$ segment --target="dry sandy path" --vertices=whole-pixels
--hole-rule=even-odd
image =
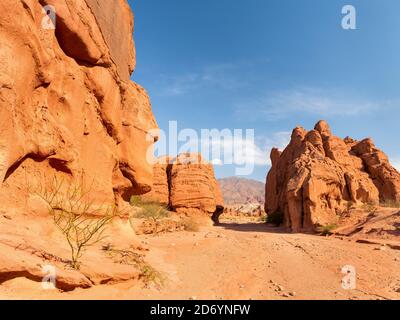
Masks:
[[[400,288],[400,251],[373,245],[359,244],[352,241],[311,235],[283,233],[274,228],[268,228],[263,224],[226,224],[219,227],[211,228],[195,234],[185,233],[164,235],[160,237],[150,237],[146,239],[153,249],[150,258],[160,270],[170,275],[170,281],[161,292],[146,292],[150,298],[186,298],[194,297],[198,299],[372,299],[383,298],[400,299],[400,294],[395,291]],[[341,271],[345,265],[354,266],[357,274],[356,290],[343,290],[342,279],[345,275]]]
[[[400,293],[396,292],[400,287],[400,251],[374,245],[356,243],[347,239],[329,238],[312,235],[283,233],[279,229],[267,227],[263,224],[224,224],[219,227],[208,227],[196,233],[184,232],[165,234],[154,236],[143,236],[139,239],[151,248],[147,261],[158,270],[166,279],[162,288],[151,287],[143,289],[132,283],[100,286],[86,290],[78,290],[68,293],[44,293],[38,290],[32,291],[32,285],[28,280],[16,279],[8,288],[8,297],[14,297],[16,284],[24,292],[27,298],[142,299],[400,299]],[[341,270],[344,265],[354,266],[357,273],[356,290],[343,290],[341,283],[343,276]]]

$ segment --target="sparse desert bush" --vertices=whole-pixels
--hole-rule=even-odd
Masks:
[[[104,239],[104,232],[107,226],[118,213],[117,208],[113,205],[109,206],[102,204],[96,206],[90,196],[91,188],[86,191],[79,185],[73,183],[67,184],[62,180],[55,177],[50,183],[41,183],[35,187],[30,187],[31,193],[36,195],[45,201],[48,206],[50,215],[51,215],[56,226],[65,237],[71,251],[71,267],[77,270],[80,268],[80,259],[87,248],[94,245]]]
[[[279,226],[282,224],[283,224],[284,217],[282,213],[278,211],[275,212],[267,215],[266,220],[267,223],[269,224],[273,224],[277,226]]]
[[[324,236],[328,235],[332,235],[333,234],[333,230],[337,228],[337,225],[333,224],[329,224],[331,225],[318,226],[316,229],[316,230],[320,235]]]
[[[141,278],[146,285],[153,284],[157,285],[162,286],[165,280],[164,276],[145,261],[143,254],[138,253],[131,250],[122,250],[114,248],[110,243],[102,248],[109,258],[113,259],[114,263],[134,266],[136,268],[140,271]]]
[[[141,276],[145,283],[148,284],[152,283],[161,286],[165,283],[165,279],[162,274],[150,265],[146,263],[145,263],[143,264],[142,264],[140,269],[141,273]]]
[[[200,228],[199,223],[192,217],[188,217],[184,219],[183,224],[185,231],[194,232],[198,232]]]
[[[267,223],[267,216],[265,215],[261,215],[263,216],[259,217],[259,222],[266,223]]]
[[[132,196],[130,202],[132,206],[138,207],[142,210],[136,213],[135,218],[153,218],[157,220],[160,219],[165,218],[169,216],[169,212],[166,207],[156,202],[144,201],[138,196]]]
[[[383,207],[392,208],[400,208],[400,203],[399,201],[389,200],[385,200],[387,201],[383,201],[379,204]]]

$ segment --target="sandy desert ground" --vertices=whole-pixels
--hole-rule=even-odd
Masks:
[[[400,251],[394,246],[381,245],[377,243],[358,243],[353,239],[335,236],[327,237],[304,234],[289,234],[280,229],[254,223],[226,223],[216,227],[204,227],[198,232],[186,232],[168,233],[155,236],[139,236],[144,245],[151,247],[147,259],[150,264],[156,266],[162,280],[162,285],[151,284],[144,287],[136,282],[97,286],[90,289],[77,289],[68,293],[63,293],[53,290],[43,290],[39,283],[23,278],[17,278],[4,283],[0,288],[0,299],[22,298],[27,299],[194,299],[341,299],[400,299]],[[355,291],[342,289],[342,268],[346,265],[355,266],[357,274]]]

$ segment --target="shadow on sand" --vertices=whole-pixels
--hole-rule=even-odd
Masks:
[[[216,227],[240,232],[250,232],[271,233],[277,233],[282,234],[291,233],[287,228],[281,227],[276,227],[268,225],[264,223],[220,223],[214,226]]]

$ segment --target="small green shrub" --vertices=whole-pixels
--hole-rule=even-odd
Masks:
[[[137,207],[141,209],[140,211],[136,213],[135,218],[153,218],[158,220],[159,219],[165,218],[169,216],[169,212],[166,207],[160,204],[160,203],[148,201],[144,201],[138,196],[133,196],[130,201],[131,205]]]
[[[144,202],[141,198],[140,196],[135,195],[130,198],[130,203],[131,205],[136,207],[140,207],[143,202]]]
[[[273,224],[277,226],[280,226],[284,221],[284,216],[281,212],[277,211],[273,213],[267,215],[266,220],[267,223],[269,224]]]
[[[259,222],[266,223],[267,223],[267,216],[265,215],[261,215],[263,216],[259,217]]]
[[[92,192],[91,187],[86,190],[82,185],[75,183],[65,183],[65,181],[54,176],[54,178],[48,182],[44,182],[40,181],[37,186],[33,186],[28,185],[28,189],[31,194],[38,196],[48,204],[49,213],[52,217],[54,223],[66,239],[71,251],[71,267],[79,271],[81,263],[80,260],[85,250],[89,247],[93,246],[101,241],[105,238],[103,235],[107,227],[112,221],[120,213],[115,205],[95,205],[91,195]]]
[[[335,224],[330,224],[332,225],[318,226],[316,229],[317,232],[321,234],[320,235],[324,236],[328,235],[332,235],[333,234],[333,230],[337,228],[337,225]]]

